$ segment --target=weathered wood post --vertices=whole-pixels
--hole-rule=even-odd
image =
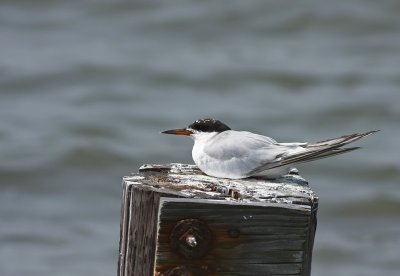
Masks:
[[[317,221],[316,217],[318,204],[318,199],[305,180],[294,174],[273,181],[253,179],[235,180],[222,179],[206,176],[193,165],[170,164],[166,165],[144,165],[139,169],[139,173],[123,178],[123,199],[121,211],[121,225],[118,276],[141,276],[156,275],[161,276],[200,275],[310,275],[313,244]]]

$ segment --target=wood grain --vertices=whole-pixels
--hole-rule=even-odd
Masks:
[[[175,164],[143,165],[138,173],[124,178],[121,211],[120,250],[118,269],[118,276],[156,275],[310,275],[313,243],[316,229],[316,216],[318,205],[318,199],[302,177],[295,175],[290,175],[274,180],[247,179],[239,180],[222,179],[206,176],[193,165]],[[200,255],[183,253],[171,245],[171,239],[178,238],[171,234],[179,222],[191,219],[205,223],[213,236],[206,253]],[[197,241],[202,242],[200,234]],[[193,246],[196,251],[196,242]]]

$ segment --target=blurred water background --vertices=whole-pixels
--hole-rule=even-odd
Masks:
[[[214,1],[85,1],[81,0],[59,1],[37,0],[33,1],[0,1],[0,276],[42,275],[115,275],[117,268],[121,179],[144,163],[183,162],[191,163],[191,139],[159,135],[159,131],[187,125],[196,119],[206,117],[218,118],[236,130],[248,130],[273,137],[279,141],[314,141],[359,131],[382,129],[380,133],[359,142],[362,150],[300,167],[300,171],[320,197],[319,219],[313,259],[313,275],[400,275],[400,158],[399,149],[400,125],[400,1]]]

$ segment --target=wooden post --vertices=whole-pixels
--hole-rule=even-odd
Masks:
[[[290,174],[274,181],[254,179],[233,180],[216,178],[205,175],[193,165],[169,164],[165,165],[144,165],[139,169],[139,173],[124,178],[121,214],[121,223],[118,276],[145,276],[149,275],[166,276],[192,275],[197,276],[212,275],[310,275],[313,244],[317,221],[316,217],[318,204],[318,199],[303,178],[295,174]]]

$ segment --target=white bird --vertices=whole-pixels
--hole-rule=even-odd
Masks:
[[[250,177],[257,177],[276,178],[287,173],[292,166],[298,163],[311,161],[359,149],[360,147],[343,148],[341,147],[378,131],[378,130],[371,131],[364,133],[357,133],[343,136],[315,143],[280,143],[269,137],[260,135],[245,131],[235,131],[220,121],[212,119],[201,119],[196,121],[185,128],[164,131],[161,133],[190,136],[194,141],[194,145],[192,151],[192,156],[195,163],[205,174],[216,177],[234,179],[240,179]]]

